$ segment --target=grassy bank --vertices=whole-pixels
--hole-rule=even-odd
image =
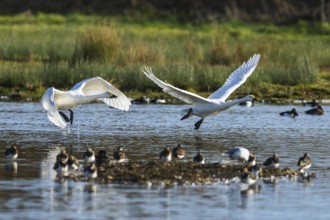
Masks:
[[[248,93],[252,93],[263,99],[314,98],[330,98],[330,50],[328,36],[328,24],[314,25],[303,23],[294,26],[284,27],[262,24],[242,24],[236,22],[195,26],[187,24],[177,24],[169,23],[124,21],[120,18],[113,18],[93,16],[70,15],[66,16],[40,14],[35,16],[24,14],[10,17],[0,17],[0,95],[14,95],[18,97],[32,97],[35,101],[39,98],[46,87],[53,86],[63,89],[68,89],[75,83],[85,78],[98,75],[108,80],[125,92],[134,95],[161,91],[142,74],[141,69],[146,65],[150,65],[157,76],[181,88],[206,94],[215,90],[223,83],[228,75],[244,61],[255,53],[260,53],[262,57],[257,69],[244,86],[235,91],[236,96]]]

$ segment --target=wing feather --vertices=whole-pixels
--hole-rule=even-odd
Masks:
[[[54,101],[54,95],[60,92],[53,87],[49,87],[51,88],[48,88],[42,97],[41,102],[41,103],[43,107],[47,112],[48,119],[54,124],[59,127],[64,128],[68,125],[67,124],[63,119],[59,113],[58,109]]]
[[[240,67],[233,72],[231,74],[227,79],[223,86],[217,90],[207,98],[212,99],[219,99],[223,101],[224,101],[228,98],[231,93],[235,91],[238,87],[242,85],[252,73],[256,67],[258,63],[260,58],[260,54],[254,54],[248,61],[243,63]]]
[[[151,67],[145,67],[145,69],[141,71],[151,80],[161,88],[162,88],[164,92],[168,93],[174,97],[179,99],[185,102],[190,104],[194,103],[198,103],[205,102],[210,103],[208,102],[210,101],[205,98],[185,90],[180,89],[173,86],[172,85],[162,81],[155,76],[152,71]]]
[[[114,98],[101,98],[97,99],[112,107],[115,108],[126,111],[128,110],[131,104],[130,100],[118,89],[108,82],[100,77],[94,77],[92,78],[86,79],[76,84],[71,90],[74,90],[81,94],[85,96],[102,94],[105,92],[109,92],[115,96]]]

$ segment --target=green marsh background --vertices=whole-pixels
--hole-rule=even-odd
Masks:
[[[281,25],[271,22],[248,22],[231,19],[216,21],[191,22],[178,19],[154,19],[154,17],[142,17],[138,15],[103,15],[74,13],[60,14],[26,11],[18,14],[0,15],[0,95],[8,96],[12,98],[38,100],[47,87],[54,86],[60,89],[68,89],[80,80],[94,76],[100,76],[108,80],[133,98],[147,94],[151,96],[165,95],[141,73],[143,66],[151,66],[158,77],[181,88],[207,95],[221,86],[230,73],[255,53],[261,53],[261,61],[253,74],[244,86],[235,91],[234,96],[240,96],[249,93],[266,100],[330,98],[330,22],[314,22],[299,20],[293,24]]]

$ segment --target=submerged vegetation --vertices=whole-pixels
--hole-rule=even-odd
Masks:
[[[235,92],[236,97],[249,92],[263,99],[330,98],[330,55],[329,38],[330,28],[328,24],[316,25],[301,23],[291,26],[277,26],[270,24],[245,24],[237,22],[198,25],[151,22],[136,22],[115,18],[73,14],[64,16],[51,14],[22,14],[14,16],[0,16],[0,95],[31,97],[37,101],[46,87],[53,86],[66,90],[82,79],[98,75],[108,80],[125,92],[131,95],[149,92],[159,92],[160,90],[142,74],[141,69],[146,65],[151,66],[158,77],[184,89],[208,94],[223,84],[229,74],[255,53],[261,53],[261,61],[254,73],[245,84]]]

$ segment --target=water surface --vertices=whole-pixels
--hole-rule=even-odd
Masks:
[[[290,110],[293,106],[264,105],[258,104],[252,108],[236,106],[220,114],[205,119],[199,131],[193,131],[193,125],[199,118],[193,117],[180,122],[180,111],[188,106],[180,105],[133,105],[130,111],[126,112],[117,111],[102,104],[89,104],[75,108],[75,121],[69,132],[64,132],[49,122],[39,103],[0,102],[0,146],[2,151],[11,144],[16,144],[20,150],[19,159],[13,163],[4,159],[0,159],[0,219],[62,219],[87,219],[91,218],[122,219],[199,219],[207,217],[214,219],[250,219],[261,218],[266,219],[281,218],[299,219],[303,218],[324,219],[328,216],[326,207],[330,204],[329,169],[329,147],[330,117],[327,113],[330,107],[324,106],[326,114],[322,116],[310,116],[303,113],[309,107],[295,106],[300,115],[296,118],[282,117],[278,113],[282,111]],[[282,167],[296,168],[297,159],[307,151],[314,161],[310,172],[316,172],[317,178],[306,184],[282,178],[277,185],[260,183],[262,190],[258,193],[245,195],[240,193],[237,184],[202,186],[180,186],[168,189],[160,186],[138,186],[100,185],[92,183],[68,181],[62,184],[55,182],[55,173],[52,169],[55,157],[61,147],[65,146],[70,153],[80,157],[88,145],[96,150],[105,149],[110,153],[118,146],[123,146],[131,160],[140,160],[157,159],[159,152],[166,146],[175,147],[179,142],[187,151],[187,160],[191,160],[199,147],[209,163],[223,161],[221,153],[234,146],[247,147],[257,156],[257,160],[262,161],[275,152],[279,153]]]

